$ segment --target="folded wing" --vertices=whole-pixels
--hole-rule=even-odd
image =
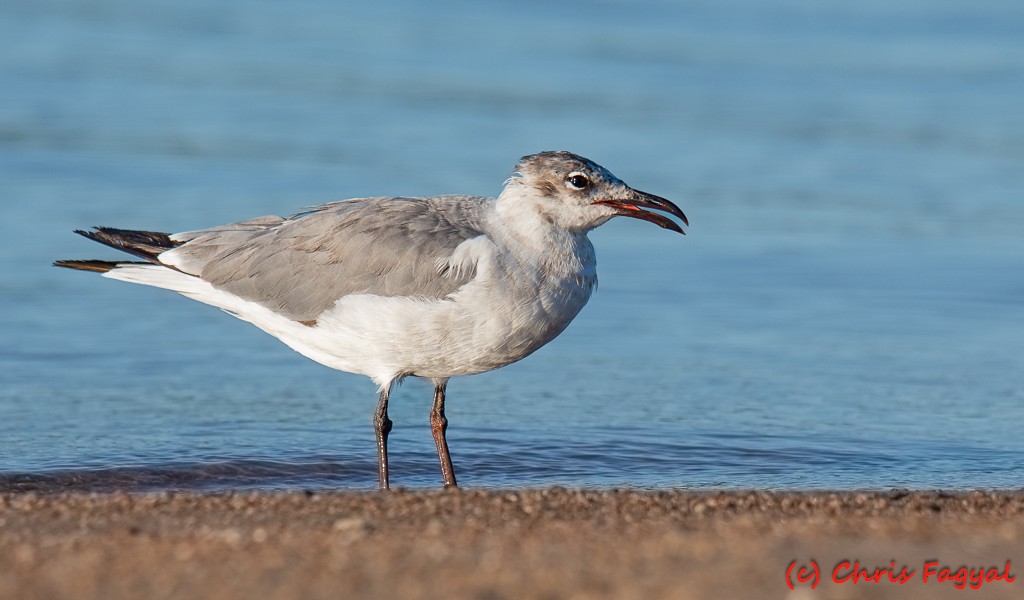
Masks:
[[[457,196],[430,198],[376,198],[349,200],[321,206],[287,219],[264,217],[226,226],[171,235],[170,240],[180,245],[159,255],[159,262],[210,282],[213,286],[266,306],[296,321],[313,321],[340,298],[353,293],[442,299],[458,290],[476,275],[473,268],[447,269],[445,265],[459,244],[482,234],[482,221],[489,199]]]

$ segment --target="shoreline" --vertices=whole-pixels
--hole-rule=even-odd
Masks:
[[[1021,597],[1024,559],[1024,491],[949,491],[827,492],[574,490],[557,489],[359,492],[311,492],[0,493],[0,598],[297,598],[382,597],[405,598],[630,598],[742,597],[746,595],[799,598],[811,589],[794,578],[800,567],[816,566],[822,579],[813,597],[957,598],[967,591],[988,598]],[[960,589],[953,577],[964,566],[967,589],[977,580],[980,590]],[[947,567],[947,579],[940,582],[939,569]]]

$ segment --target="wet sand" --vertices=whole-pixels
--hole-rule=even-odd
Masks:
[[[109,600],[147,598],[554,598],[1020,598],[1024,592],[1024,516],[1024,492],[937,492],[827,493],[578,491],[555,488],[542,490],[363,493],[357,492],[306,493],[161,494],[13,493],[0,495],[0,598],[101,598]],[[1011,581],[988,581],[977,591],[956,589],[954,581],[937,582],[940,568],[985,567],[990,578],[1004,573],[1009,560]],[[867,568],[907,568],[907,581],[900,585],[884,573],[879,582],[843,580],[853,568],[834,568],[845,559]],[[815,560],[822,580],[814,591],[796,581],[800,566]],[[787,568],[796,560],[790,574],[795,590],[787,586]],[[925,568],[937,572],[923,582]]]

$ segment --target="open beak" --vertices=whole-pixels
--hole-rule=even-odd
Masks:
[[[599,200],[594,203],[611,207],[616,210],[616,215],[636,218],[654,223],[659,226],[685,235],[685,231],[674,221],[662,215],[645,209],[659,210],[678,217],[685,225],[689,226],[688,220],[680,208],[666,199],[650,194],[631,189],[630,197],[626,199]]]

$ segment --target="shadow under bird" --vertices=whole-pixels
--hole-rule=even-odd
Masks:
[[[446,440],[445,393],[449,377],[485,372],[521,360],[560,334],[588,301],[597,282],[595,253],[587,232],[618,215],[641,219],[682,234],[680,224],[654,211],[663,211],[689,225],[682,210],[666,199],[635,190],[592,161],[568,152],[544,152],[522,158],[496,199],[465,196],[360,198],[325,204],[289,218],[266,216],[219,227],[174,234],[100,227],[76,233],[143,259],[139,261],[61,260],[54,265],[99,273],[108,278],[168,289],[223,310],[262,329],[304,356],[332,368],[369,376],[379,387],[379,401],[374,415],[380,489],[389,489],[387,442],[392,423],[388,416],[388,397],[395,383],[410,375],[431,380],[435,388],[430,420],[446,488],[457,484]]]

